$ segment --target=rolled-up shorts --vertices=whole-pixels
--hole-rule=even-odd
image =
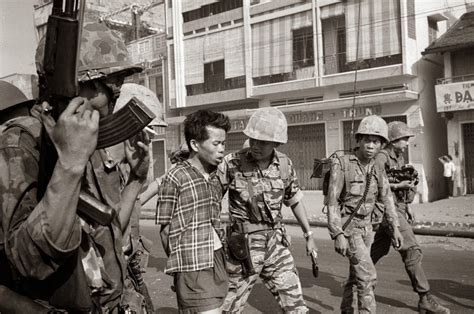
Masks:
[[[194,313],[212,310],[222,306],[228,290],[228,277],[225,264],[225,257],[223,248],[214,252],[214,267],[197,271],[185,272],[179,272],[174,274],[174,285],[176,290],[179,313]]]

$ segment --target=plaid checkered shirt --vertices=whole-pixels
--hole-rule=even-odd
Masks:
[[[195,271],[213,267],[214,241],[213,229],[220,230],[220,215],[221,207],[219,186],[216,182],[217,178],[213,172],[207,181],[200,172],[187,161],[178,164],[167,173],[159,189],[157,211],[157,220],[160,225],[169,225],[169,235],[167,240],[170,250],[170,254],[164,271],[167,273]]]

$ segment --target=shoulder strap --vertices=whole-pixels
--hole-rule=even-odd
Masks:
[[[340,158],[341,165],[343,169],[344,173],[345,183],[345,187],[344,187],[346,191],[350,185],[350,173],[351,168],[350,155],[343,155],[342,158]]]
[[[16,127],[20,128],[26,132],[31,136],[32,136],[38,143],[40,138],[42,126],[40,121],[36,118],[29,116],[21,116],[23,117],[19,117],[11,119],[4,123],[5,129],[2,131],[5,132],[9,129]]]
[[[284,154],[278,151],[276,151],[277,156],[279,160],[280,166],[279,168],[280,172],[280,176],[282,180],[286,182],[288,180],[289,176],[289,171],[290,173],[289,166],[289,162],[288,157]]]

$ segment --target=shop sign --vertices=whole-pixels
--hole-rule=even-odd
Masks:
[[[382,111],[382,109],[381,105],[377,105],[375,106],[371,106],[359,107],[342,109],[342,112],[343,118],[361,117],[373,115],[381,115]]]
[[[323,113],[318,111],[314,111],[312,112],[304,112],[290,113],[285,115],[287,120],[288,125],[307,123],[315,122],[323,120]],[[239,119],[231,121],[231,128],[230,132],[234,132],[243,131],[247,124],[249,119],[247,118],[245,119]]]
[[[230,132],[243,131],[245,128],[248,121],[248,118],[246,119],[231,120],[231,127]]]
[[[287,120],[288,124],[297,124],[313,122],[321,121],[323,118],[323,113],[318,111],[313,111],[311,112],[300,112],[287,114]]]
[[[448,84],[435,85],[437,111],[440,112],[454,111],[463,110],[474,109],[474,81],[469,82],[465,82]]]

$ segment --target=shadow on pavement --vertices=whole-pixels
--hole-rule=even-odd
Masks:
[[[179,313],[177,309],[168,307],[163,307],[158,309],[157,310],[156,308],[155,313],[160,314],[174,314]]]
[[[465,304],[460,302],[453,297],[466,299],[471,301],[473,297],[474,286],[465,284],[450,280],[443,280],[439,279],[437,280],[429,280],[431,293],[441,301],[443,301],[439,303],[448,303],[462,307],[468,309],[474,310],[474,306]],[[410,281],[406,280],[399,280],[398,282],[404,285],[411,286]]]

